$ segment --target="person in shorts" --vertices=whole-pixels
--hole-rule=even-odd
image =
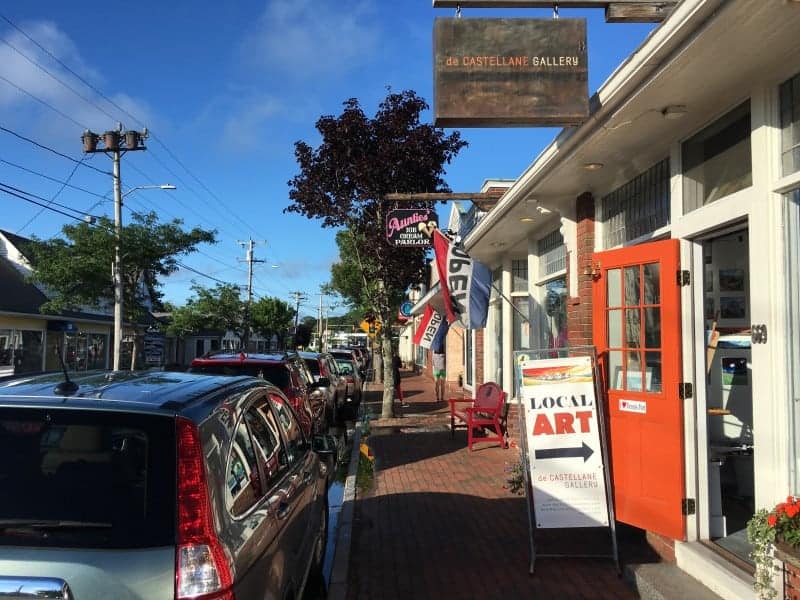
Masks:
[[[443,353],[434,352],[432,355],[432,366],[435,384],[436,403],[445,402],[445,391],[446,369],[445,354]]]

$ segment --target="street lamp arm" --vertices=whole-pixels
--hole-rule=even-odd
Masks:
[[[124,197],[131,193],[135,191],[147,189],[152,189],[173,190],[177,189],[175,185],[171,184],[161,184],[159,185],[142,185],[133,187],[122,193],[121,197],[125,198]]]

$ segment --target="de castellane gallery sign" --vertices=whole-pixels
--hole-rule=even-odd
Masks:
[[[444,127],[554,126],[575,125],[587,119],[589,112],[586,20],[581,19],[474,18],[436,18],[434,25],[434,125]]]

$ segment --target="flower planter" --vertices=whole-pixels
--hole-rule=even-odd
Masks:
[[[782,540],[777,540],[774,542],[775,552],[775,558],[785,563],[791,564],[794,568],[800,569],[800,548],[795,547]]]

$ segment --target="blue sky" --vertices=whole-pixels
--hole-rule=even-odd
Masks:
[[[186,225],[217,229],[219,242],[183,259],[190,268],[223,281],[246,286],[248,274],[240,241],[256,240],[255,257],[266,261],[255,266],[254,292],[289,300],[293,290],[309,295],[300,315],[316,314],[319,286],[329,279],[329,265],[336,260],[335,232],[296,214],[283,214],[288,202],[288,182],[297,172],[293,142],[319,143],[314,123],[323,114],[339,114],[343,101],[356,96],[370,116],[388,90],[412,89],[433,104],[432,31],[435,16],[454,16],[451,9],[432,9],[430,0],[276,0],[221,2],[174,0],[47,2],[4,0],[0,10],[0,126],[85,163],[80,165],[0,130],[0,182],[82,212],[113,216],[112,187],[111,162],[104,154],[82,155],[80,136],[86,126],[97,132],[115,128],[118,121],[127,129],[148,128],[158,138],[147,141],[148,151],[127,154],[122,160],[122,188],[169,183],[177,186],[176,191],[140,190],[125,196],[124,222],[130,220],[130,210],[156,210],[163,219],[182,218]],[[446,179],[453,191],[477,191],[486,178],[517,178],[559,131],[551,128],[462,129],[468,145],[448,168]],[[603,10],[561,10],[560,17],[587,17],[590,95],[644,39],[654,25],[604,23]],[[26,236],[55,237],[70,218],[0,192],[0,228]],[[215,281],[183,269],[163,282],[166,299],[180,304],[188,297],[192,282],[213,288]],[[552,10],[463,10],[463,18],[479,16],[551,18]],[[9,20],[55,57],[56,61],[11,24]],[[449,209],[439,204],[440,216]],[[64,187],[64,181],[83,190]]]

